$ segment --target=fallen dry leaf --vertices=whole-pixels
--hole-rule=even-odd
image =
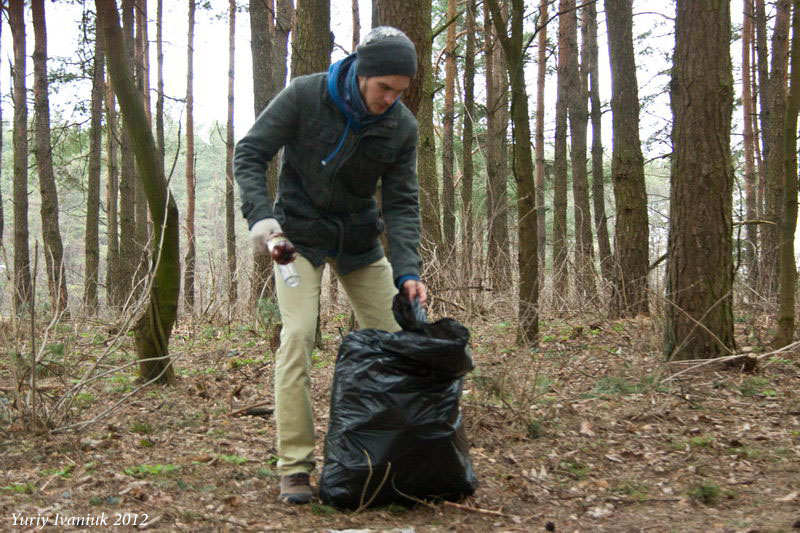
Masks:
[[[592,430],[591,425],[588,421],[584,420],[582,420],[580,426],[580,434],[590,437],[594,437],[596,435],[594,431]]]

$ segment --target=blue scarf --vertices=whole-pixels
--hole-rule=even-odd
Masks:
[[[323,166],[328,164],[341,149],[350,130],[358,132],[365,127],[383,120],[394,107],[396,102],[380,115],[373,115],[367,110],[358,86],[356,53],[354,53],[330,66],[328,73],[327,83],[330,96],[347,121],[345,129],[335,149],[322,161]]]

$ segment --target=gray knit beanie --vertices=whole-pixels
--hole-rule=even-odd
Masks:
[[[371,76],[402,75],[414,78],[417,68],[417,57],[414,43],[401,31],[396,28],[388,26],[378,26],[371,30],[357,47],[356,52],[358,61],[356,71],[357,75],[370,77]]]

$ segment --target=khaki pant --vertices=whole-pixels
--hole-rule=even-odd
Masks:
[[[299,254],[295,262],[300,278],[300,284],[293,288],[287,286],[276,272],[276,283],[278,302],[282,320],[279,349],[276,354],[274,387],[277,428],[278,469],[280,476],[301,472],[310,472],[314,467],[315,436],[310,383],[311,355],[314,343],[319,305],[320,288],[324,266],[316,267]],[[394,319],[391,309],[392,298],[397,292],[394,286],[391,266],[385,257],[374,263],[343,276],[336,273],[353,307],[360,327],[396,331],[401,329]]]

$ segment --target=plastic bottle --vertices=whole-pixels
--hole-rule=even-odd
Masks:
[[[285,284],[291,288],[298,286],[300,282],[300,277],[294,262],[296,255],[295,249],[291,242],[284,234],[281,233],[274,236],[268,240],[267,246],[271,256],[275,262]]]

